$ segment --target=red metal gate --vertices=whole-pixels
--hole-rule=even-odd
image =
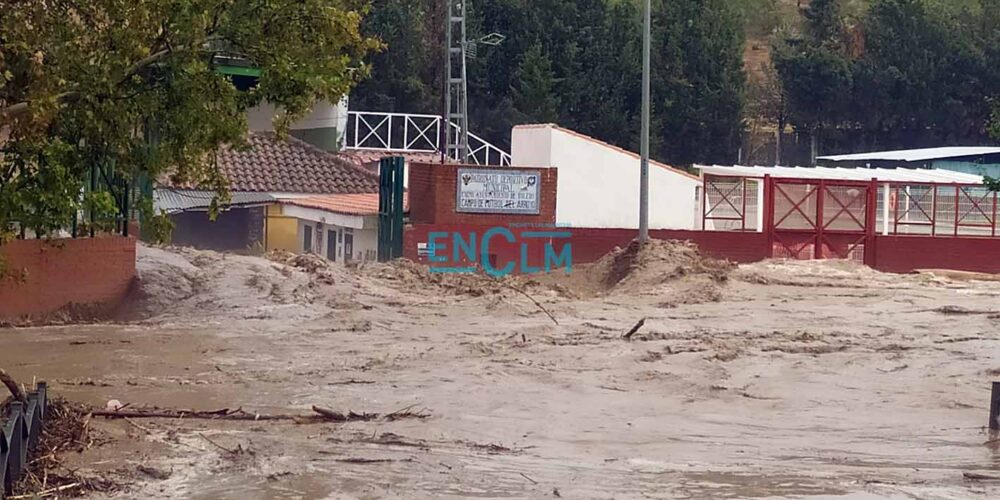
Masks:
[[[870,242],[874,241],[876,195],[878,191],[877,183],[795,179],[768,179],[766,180],[767,200],[767,228],[771,238],[772,257],[806,260],[813,259],[845,259],[868,263],[873,258]]]

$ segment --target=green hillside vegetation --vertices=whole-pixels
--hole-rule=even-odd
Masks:
[[[736,161],[747,135],[772,133],[780,126],[817,138],[819,151],[987,142],[988,99],[1000,90],[996,0],[654,0],[653,149],[656,158],[678,164]],[[498,31],[508,37],[501,46],[484,48],[469,67],[471,128],[491,141],[506,147],[512,124],[553,121],[627,148],[636,149],[640,99],[641,24],[639,0],[474,0],[470,22],[471,37]],[[443,15],[437,0],[375,0],[365,30],[383,39],[390,48],[374,58],[372,76],[352,95],[355,109],[441,113]]]

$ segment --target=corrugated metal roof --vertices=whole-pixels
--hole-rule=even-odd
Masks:
[[[154,210],[158,213],[163,212],[171,214],[192,210],[204,210],[208,208],[216,195],[213,191],[167,188],[158,187],[153,192]],[[228,207],[240,207],[269,204],[277,201],[271,194],[256,192],[231,192],[231,200]]]
[[[821,156],[816,159],[838,162],[843,161],[893,161],[912,162],[951,158],[989,155],[994,154],[1000,154],[1000,147],[940,147],[934,148],[888,151],[839,155]]]
[[[743,166],[696,166],[694,167],[709,175],[760,178],[768,175],[774,178],[844,180],[859,181],[869,181],[874,178],[881,182],[888,182],[938,184],[983,184],[983,176],[940,169],[895,169],[873,168],[785,167]]]

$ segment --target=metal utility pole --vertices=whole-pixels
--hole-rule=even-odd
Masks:
[[[644,11],[643,58],[642,93],[642,114],[640,180],[639,211],[639,239],[640,243],[648,242],[649,236],[649,167],[651,95],[650,83],[651,75],[651,0],[645,0]]]
[[[479,45],[496,46],[503,42],[506,37],[499,33],[494,32],[475,40],[468,40],[466,29],[466,14],[471,0],[445,0],[448,5],[445,30],[446,34],[445,113],[445,122],[442,126],[445,147],[443,151],[444,156],[465,163],[471,163],[472,152],[469,146],[467,60],[477,58]],[[452,123],[456,128],[453,132]]]
[[[446,19],[446,68],[445,83],[446,87],[445,102],[445,122],[442,126],[446,138],[444,150],[446,157],[466,163],[469,155],[468,124],[468,93],[466,63],[466,9],[468,0],[446,0],[448,4]],[[456,131],[451,128],[452,122],[458,127]]]

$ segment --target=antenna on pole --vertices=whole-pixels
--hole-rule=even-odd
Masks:
[[[445,122],[442,128],[445,136],[444,156],[465,163],[469,163],[470,152],[469,143],[467,58],[475,59],[478,54],[478,45],[495,46],[505,40],[505,36],[498,33],[492,33],[476,40],[467,40],[466,16],[470,0],[444,0],[448,3],[445,32],[446,39],[445,110]]]
[[[448,4],[446,23],[446,68],[445,123],[443,127],[446,136],[445,156],[466,164],[469,152],[468,143],[468,100],[466,58],[466,14],[467,0],[446,0]]]

